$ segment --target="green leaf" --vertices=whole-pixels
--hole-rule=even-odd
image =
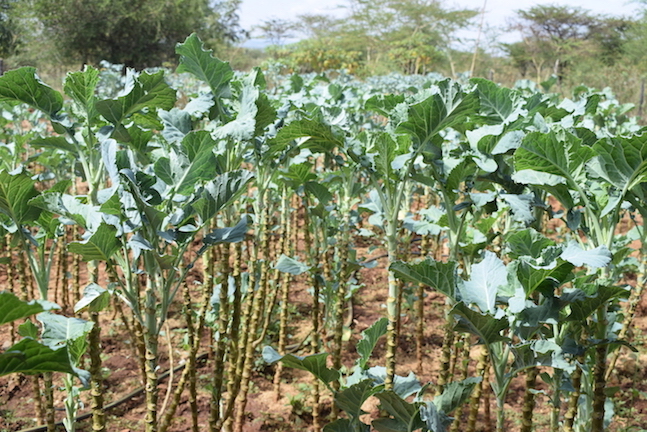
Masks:
[[[28,317],[52,309],[59,307],[55,304],[50,302],[34,300],[27,302],[21,300],[12,293],[11,292],[1,291],[0,294],[0,325],[11,322],[23,319]]]
[[[11,174],[5,171],[0,172],[0,212],[6,215],[17,225],[27,224],[38,219],[41,210],[28,202],[33,198],[40,194],[35,187],[35,183],[30,177],[23,173]]]
[[[566,261],[559,260],[559,262],[544,266],[538,266],[526,259],[522,258],[510,264],[513,266],[511,271],[515,272],[518,279],[524,289],[526,296],[529,296],[536,291],[542,292],[546,295],[553,292],[558,287],[569,281],[574,276],[572,272],[574,265]]]
[[[420,409],[418,404],[409,403],[404,400],[393,391],[384,391],[375,395],[380,401],[380,406],[390,414],[396,422],[390,421],[385,422],[380,419],[371,422],[374,428],[381,432],[392,431],[401,431],[412,432],[425,426],[424,422],[420,419]]]
[[[254,132],[255,136],[259,136],[263,135],[264,129],[275,121],[277,117],[277,113],[268,97],[265,93],[261,93],[256,101],[257,111],[255,122],[256,126]]]
[[[205,221],[211,220],[217,213],[232,203],[243,193],[247,190],[247,186],[254,177],[252,172],[245,170],[237,170],[224,173],[206,184],[199,199],[194,202],[193,206],[204,222]]]
[[[37,75],[35,67],[22,67],[22,68],[5,72],[0,78],[0,101],[16,101],[25,103],[41,111],[51,117],[56,117],[57,113],[63,108],[63,96],[57,91],[42,82]]]
[[[373,428],[379,432],[407,432],[408,429],[406,425],[394,419],[388,418],[379,418],[372,421]]]
[[[461,381],[452,382],[444,387],[443,393],[435,397],[433,401],[438,410],[446,414],[450,414],[464,403],[465,403],[470,396],[475,386],[482,381],[482,377],[472,377]]]
[[[417,145],[425,145],[431,142],[432,138],[445,128],[453,127],[465,122],[467,117],[477,113],[479,102],[477,94],[473,92],[465,93],[459,84],[450,80],[446,80],[437,83],[437,92],[423,101],[409,106],[408,119],[397,127],[396,132],[408,134],[414,137]]]
[[[210,233],[204,236],[203,241],[203,245],[197,253],[199,255],[203,254],[208,247],[222,243],[237,243],[243,241],[247,231],[248,223],[247,217],[243,216],[238,224],[233,227],[215,229]]]
[[[296,189],[308,182],[316,180],[316,175],[312,171],[312,164],[308,162],[301,163],[295,164],[290,164],[287,171],[282,174],[283,178],[287,180],[289,185],[294,189]]]
[[[330,388],[329,383],[337,380],[341,377],[339,371],[326,367],[327,353],[315,354],[303,357],[290,354],[282,355],[269,346],[265,346],[263,350],[263,360],[271,364],[281,361],[285,366],[310,372]]]
[[[209,85],[215,98],[229,97],[230,89],[230,82],[234,75],[233,71],[228,62],[224,62],[212,56],[212,50],[207,51],[203,49],[203,43],[194,32],[184,42],[176,46],[176,52],[180,57],[177,73],[187,72],[192,74]]]
[[[280,271],[294,275],[299,275],[310,270],[309,266],[295,259],[282,254],[279,258],[276,264],[275,268]]]
[[[390,269],[399,278],[411,282],[424,284],[442,293],[451,299],[455,301],[458,279],[456,262],[451,261],[446,263],[427,258],[426,260],[416,264],[412,264],[399,261],[391,264]]]
[[[493,82],[482,78],[474,78],[469,81],[477,84],[477,92],[480,102],[481,114],[489,124],[509,123],[517,119],[523,112],[521,108],[523,100],[516,91],[500,86]]]
[[[365,379],[337,393],[334,398],[337,406],[342,410],[354,421],[359,421],[359,416],[366,414],[361,408],[365,401],[370,397],[376,393],[383,390],[383,386],[375,386],[371,379]]]
[[[35,148],[43,147],[41,148],[51,148],[65,151],[75,156],[78,156],[78,152],[75,146],[71,143],[63,136],[53,136],[49,137],[32,139],[30,143]]]
[[[520,222],[527,225],[533,222],[535,218],[533,211],[534,205],[534,196],[529,194],[500,194],[500,197],[509,205],[513,220]]]
[[[213,150],[217,143],[213,139],[208,131],[192,131],[183,138],[182,143],[182,149],[188,158],[189,162],[186,166],[173,170],[174,183],[173,184],[178,194],[185,195],[192,193],[195,189],[197,184],[203,183],[214,178],[218,172],[218,168]]]
[[[552,132],[545,134],[537,132],[527,134],[521,145],[514,154],[514,165],[518,173],[513,176],[516,181],[533,184],[554,186],[560,181],[554,182],[538,177],[534,179],[524,178],[519,172],[526,170],[542,174],[547,174],[560,177],[566,180],[570,186],[578,186],[580,181],[584,178],[584,171],[585,165],[595,154],[590,147],[583,146],[580,139],[569,133],[564,132],[563,138],[559,138],[556,133]]]
[[[304,191],[309,195],[313,196],[323,205],[325,205],[332,200],[333,196],[329,189],[325,186],[318,182],[314,181],[309,181],[304,184]]]
[[[76,318],[72,318],[50,313],[41,313],[36,317],[43,324],[42,342],[46,345],[53,349],[57,349],[58,347],[67,346],[73,364],[78,366],[81,356],[85,353],[87,346],[87,342],[86,338],[94,324],[90,322]]]
[[[91,231],[96,230],[102,222],[102,215],[100,210],[95,206],[81,202],[82,198],[58,192],[51,192],[48,190],[30,201],[31,205],[68,218],[75,222],[85,229]]]
[[[643,134],[627,138],[623,137],[608,138],[594,143],[593,150],[596,156],[589,162],[589,169],[597,176],[607,181],[616,188],[620,190],[620,197],[624,197],[626,193],[638,185],[647,181],[647,136]]]
[[[175,182],[176,171],[180,170],[174,170],[171,166],[171,158],[164,156],[155,161],[154,167],[154,172],[162,181],[168,185],[173,185]]]
[[[272,148],[275,152],[286,148],[292,141],[300,139],[298,148],[308,149],[315,153],[323,153],[331,151],[336,147],[342,147],[343,141],[336,137],[331,128],[331,127],[317,120],[302,119],[293,121],[279,130],[273,142],[274,144]]]
[[[164,126],[162,133],[163,137],[170,143],[181,142],[184,137],[192,130],[192,120],[190,114],[183,110],[177,108],[173,108],[169,111],[159,110],[159,116]]]
[[[358,364],[361,369],[365,369],[375,347],[380,337],[387,333],[388,320],[386,318],[382,318],[377,321],[370,327],[363,332],[362,333],[362,340],[359,341],[356,348],[359,355]]]
[[[323,431],[324,432],[370,432],[370,426],[360,422],[354,424],[348,419],[342,418],[334,421],[324,426]]]
[[[499,287],[507,284],[508,273],[505,265],[493,252],[486,251],[483,260],[472,267],[471,276],[469,281],[464,282],[460,289],[462,301],[467,304],[476,304],[482,312],[487,312],[494,314],[496,307],[496,298]]]
[[[64,92],[70,97],[86,111],[89,121],[93,120],[98,114],[94,106],[96,98],[95,95],[96,88],[99,81],[99,70],[91,66],[86,65],[83,71],[73,72],[67,74],[64,85]]]
[[[370,98],[366,101],[364,106],[366,110],[373,110],[386,117],[390,117],[392,110],[397,106],[405,101],[404,95],[400,94],[388,94],[384,95],[377,95]]]
[[[36,340],[39,338],[40,331],[39,327],[34,324],[31,320],[27,319],[24,323],[18,326],[18,334],[25,338],[30,338]]]
[[[85,287],[82,298],[74,305],[74,312],[77,313],[87,308],[92,312],[99,312],[105,309],[110,303],[110,292],[95,283],[91,283]]]
[[[71,365],[67,347],[63,347],[53,350],[49,347],[33,339],[25,339],[12,346],[4,352],[0,354],[0,377],[12,373],[37,374],[47,372],[62,372],[77,375],[77,371]]]
[[[606,246],[601,246],[588,250],[583,250],[576,241],[570,241],[567,246],[563,251],[560,257],[578,267],[581,266],[586,265],[592,268],[599,268],[606,267],[611,261],[612,255]]]
[[[150,110],[154,112],[159,108],[169,110],[174,106],[176,99],[176,94],[174,90],[168,86],[164,79],[164,72],[160,71],[156,73],[151,74],[144,72],[135,79],[131,90],[127,95],[114,99],[103,100],[96,103],[96,109],[105,119],[116,126],[121,125],[125,119],[142,110]]]
[[[250,84],[245,84],[242,89],[238,106],[236,118],[216,129],[215,134],[216,138],[222,139],[229,138],[236,141],[249,141],[255,136],[256,130],[256,118],[258,111],[257,101],[260,94],[259,89]]]
[[[473,334],[479,337],[481,343],[489,345],[496,342],[509,340],[507,338],[500,333],[509,327],[508,319],[504,317],[497,319],[488,314],[483,314],[470,308],[464,302],[459,302],[452,308],[451,313],[459,316],[459,319],[454,329],[456,331],[461,331]]]
[[[404,399],[420,391],[422,387],[419,381],[411,371],[407,376],[394,375],[393,390],[399,397]],[[363,370],[356,368],[353,376],[349,377],[349,382],[354,382],[359,381],[357,376],[364,377],[372,379],[375,385],[380,385],[385,383],[387,375],[386,374],[386,368],[382,366],[375,366],[365,370]]]
[[[420,413],[421,419],[425,422],[427,429],[433,432],[446,432],[448,426],[452,423],[453,419],[437,408],[435,404],[431,402],[428,402],[420,407]]]
[[[108,262],[121,246],[121,242],[116,236],[117,232],[115,228],[109,225],[102,223],[96,231],[87,240],[79,242],[71,242],[67,248],[71,253],[75,253],[81,255],[82,259],[87,262],[97,260],[99,261]]]
[[[521,256],[528,256],[536,259],[540,257],[543,250],[547,247],[555,245],[555,242],[545,237],[533,229],[529,228],[522,230],[516,230],[509,233],[506,237],[506,244],[508,251],[508,255],[512,258],[518,258]]]
[[[599,308],[603,305],[607,304],[610,300],[618,298],[627,298],[629,295],[629,291],[623,287],[613,286],[609,287],[603,286],[598,289],[596,295],[586,297],[570,303],[570,307],[571,311],[567,318],[567,321],[584,322]]]
[[[370,151],[375,154],[374,161],[376,171],[382,175],[385,179],[389,179],[393,177],[393,163],[397,155],[399,155],[398,143],[393,138],[390,134],[385,132],[377,135],[374,139]]]

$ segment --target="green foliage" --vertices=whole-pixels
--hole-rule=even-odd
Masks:
[[[47,372],[63,372],[86,378],[86,373],[74,367],[77,363],[72,359],[75,351],[67,343],[68,339],[52,339],[51,329],[46,326],[43,335],[43,342],[39,342],[32,337],[27,337],[13,345],[0,354],[0,376],[12,373],[37,374]],[[0,324],[4,324],[17,321],[35,314],[58,307],[52,303],[41,301],[24,302],[11,293],[2,291],[0,295]],[[67,318],[52,314],[45,313],[40,315],[46,322],[51,322],[50,318],[56,317],[60,320],[67,320]],[[84,337],[85,333],[76,333],[76,340],[81,342],[79,338]],[[32,332],[25,329],[26,333],[35,336]],[[55,328],[61,330],[60,326]]]
[[[447,328],[467,334],[466,343],[477,341],[489,356],[500,425],[510,383],[526,369],[542,365],[555,407],[572,391],[567,383],[579,367],[594,369],[605,353],[623,345],[621,303],[631,292],[619,284],[628,269],[644,268],[643,260],[630,255],[633,240],[645,241],[645,233],[635,217],[645,209],[646,153],[642,132],[633,121],[621,120],[627,110],[594,90],[582,89],[576,99],[563,101],[527,88],[507,89],[478,78],[466,83],[428,78],[387,77],[369,84],[352,81],[348,75],[297,77],[268,84],[259,70],[239,75],[205,49],[194,34],[177,47],[182,76],[129,72],[119,97],[100,88],[101,72],[91,67],[67,75],[63,95],[40,82],[33,69],[21,69],[0,79],[1,102],[21,117],[26,109],[35,109],[49,121],[34,140],[15,133],[0,148],[4,157],[0,175],[0,218],[4,234],[25,253],[46,299],[54,247],[66,224],[82,227],[83,237],[67,244],[67,253],[105,269],[112,281],[108,291],[91,283],[74,309],[95,314],[109,306],[110,292],[126,302],[144,333],[146,356],[152,371],[157,365],[157,339],[187,275],[210,247],[247,240],[243,255],[237,249],[219,249],[214,270],[197,289],[214,288],[202,294],[209,299],[222,371],[234,350],[242,355],[235,332],[246,332],[245,362],[252,364],[256,346],[269,338],[273,316],[274,295],[280,271],[294,276],[309,273],[316,290],[314,306],[326,306],[316,336],[334,327],[330,321],[356,289],[357,256],[352,246],[353,234],[380,235],[389,258],[387,315],[362,333],[353,370],[329,366],[326,353],[303,356],[264,349],[264,360],[311,372],[332,391],[336,406],[347,413],[325,430],[445,430],[451,412],[464,403],[480,378],[443,383],[441,395],[429,401],[415,375],[395,376],[400,293],[412,299],[410,284],[422,284],[448,297]],[[78,362],[85,347],[86,323],[43,315],[44,339],[52,346],[66,344],[65,356]],[[293,240],[275,220],[288,221],[291,197],[298,197],[309,220],[302,235],[312,241],[306,250],[273,249],[279,236]],[[404,256],[414,235],[434,236],[446,257],[416,261]],[[368,425],[361,405],[375,396],[388,415]],[[386,367],[373,366],[375,350],[384,334],[388,338]],[[617,235],[622,217],[638,226],[630,235]],[[585,381],[580,399],[592,405],[594,387]],[[27,323],[19,330],[24,337],[38,338],[38,327]],[[86,182],[88,193],[70,192],[71,183]],[[36,156],[22,154],[28,143],[42,151]],[[147,392],[156,392],[155,373],[150,374]],[[559,229],[547,239],[546,221],[552,226]],[[364,211],[371,212],[362,228],[357,227]],[[43,172],[26,168],[47,161]],[[342,336],[345,327],[341,319],[333,324]],[[33,303],[25,313],[39,312]],[[427,191],[425,202],[416,197]]]

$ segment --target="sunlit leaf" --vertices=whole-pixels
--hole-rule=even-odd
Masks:
[[[427,260],[414,264],[402,262],[396,262],[391,264],[390,268],[397,277],[411,282],[424,284],[444,294],[452,299],[456,299],[456,292],[458,280],[457,271],[457,264],[451,261],[446,263],[427,258]]]
[[[212,51],[203,50],[203,43],[195,33],[187,38],[184,43],[176,45],[176,52],[180,57],[177,72],[189,72],[210,86],[213,96],[217,98],[225,97],[229,96],[229,84],[234,75],[233,71],[228,62],[224,62],[212,56]]]
[[[358,364],[361,369],[365,369],[375,347],[380,337],[387,333],[388,320],[386,318],[382,318],[377,321],[362,333],[362,340],[359,341],[356,348],[359,355]]]
[[[35,300],[27,302],[21,300],[11,292],[1,291],[0,294],[0,325],[22,319],[52,309],[59,307],[55,304],[50,302]]]
[[[326,366],[327,353],[315,354],[303,357],[290,354],[282,355],[269,346],[265,346],[263,350],[263,357],[264,361],[271,364],[280,361],[287,367],[308,371],[327,385],[331,382],[339,379],[340,375],[339,372]]]
[[[43,83],[37,75],[35,67],[23,67],[19,69],[6,71],[0,78],[0,101],[18,101],[29,105],[41,111],[51,117],[55,117],[59,111],[63,108],[63,98],[61,94],[47,85]]]

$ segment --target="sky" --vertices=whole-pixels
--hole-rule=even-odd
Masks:
[[[267,19],[276,18],[291,20],[301,14],[310,13],[332,14],[340,17],[344,15],[344,9],[338,6],[345,4],[345,0],[243,0],[240,11],[241,26],[248,30]],[[515,15],[515,10],[526,9],[539,4],[567,5],[587,9],[596,14],[634,16],[640,8],[639,3],[628,0],[556,0],[552,1],[532,0],[487,0],[485,22],[488,26],[499,27],[504,26],[509,19]],[[483,0],[445,0],[445,4],[448,8],[457,9],[467,8],[479,10],[483,9]],[[502,42],[513,42],[518,39],[517,35],[505,33],[499,37]],[[463,37],[475,37],[476,31],[474,34],[466,33]]]

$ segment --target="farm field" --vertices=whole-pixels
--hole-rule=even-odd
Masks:
[[[257,70],[240,74],[205,50],[195,34],[177,47],[179,69],[120,73],[90,67],[67,74],[61,93],[41,81],[32,67],[8,71],[0,79],[0,232],[0,430],[55,430],[58,420],[66,431],[393,431],[639,431],[647,429],[644,284],[646,272],[644,219],[647,215],[647,137],[626,104],[618,102],[610,91],[580,87],[566,100],[549,91],[554,82],[522,81],[510,89],[484,79],[453,81],[437,75],[375,77],[360,81],[342,72],[284,77]]]

